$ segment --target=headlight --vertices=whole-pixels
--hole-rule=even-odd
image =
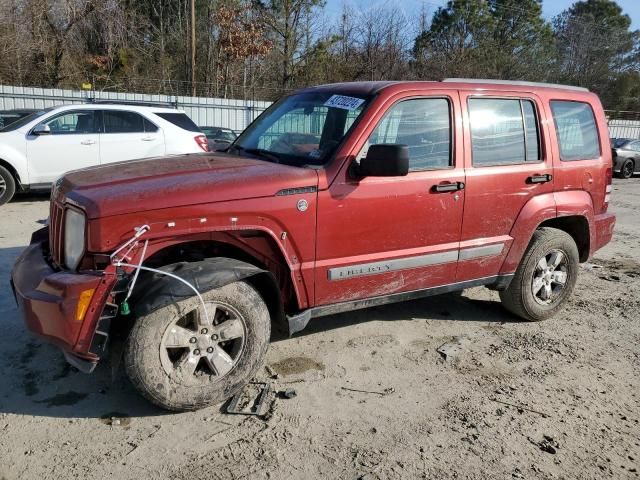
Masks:
[[[85,231],[86,219],[84,214],[78,211],[71,209],[66,209],[64,231],[64,245],[65,263],[68,269],[74,270],[77,268],[85,249]]]

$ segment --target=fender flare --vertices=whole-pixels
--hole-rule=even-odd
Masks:
[[[261,285],[267,288],[270,297],[277,291],[278,296],[277,303],[282,304],[275,278],[270,272],[259,268],[251,264],[230,258],[222,257],[216,257],[197,262],[181,262],[157,268],[158,270],[167,271],[185,280],[195,287],[200,294],[239,281],[260,276],[262,280]],[[187,286],[171,277],[153,272],[142,277],[136,286],[132,298],[133,313],[136,317],[146,315],[166,306],[194,296],[194,292]],[[282,306],[274,311],[273,298],[267,298],[263,297],[268,307],[272,316],[282,312]]]
[[[554,192],[545,194],[531,198],[525,205],[518,216],[510,233],[514,240],[500,270],[501,275],[515,272],[526,249],[535,231],[544,222],[548,220],[572,216],[584,217],[588,223],[590,248],[595,244],[595,233],[593,217],[593,205],[591,197],[588,192],[580,190]]]

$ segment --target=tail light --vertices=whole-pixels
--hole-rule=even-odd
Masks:
[[[605,193],[602,211],[606,213],[609,204],[612,188],[613,168],[606,168],[606,176]]]
[[[199,135],[194,137],[195,142],[196,142],[201,149],[206,152],[209,152],[209,149],[207,137],[204,135]]]

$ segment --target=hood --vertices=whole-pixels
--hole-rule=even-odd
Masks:
[[[319,177],[314,169],[293,167],[245,157],[218,153],[214,154],[195,154],[122,162],[69,172],[57,183],[53,197],[59,200],[67,198],[85,208],[88,218],[96,218],[142,211],[234,200],[275,196],[277,192],[285,188],[317,186]]]

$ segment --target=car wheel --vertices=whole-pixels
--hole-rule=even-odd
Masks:
[[[579,264],[579,256],[577,247],[572,237],[565,232],[554,228],[542,228],[536,231],[508,288],[500,293],[501,301],[507,310],[528,321],[538,321],[546,319],[554,315],[565,303],[571,294],[576,282]]]
[[[169,305],[137,319],[125,344],[125,370],[134,387],[153,403],[165,409],[177,411],[194,410],[222,402],[232,396],[250,381],[263,364],[270,337],[270,319],[267,307],[259,293],[246,282],[235,282],[202,294],[207,310],[206,316],[201,304],[197,297]]]
[[[634,172],[634,165],[635,167],[633,160],[629,159],[624,162],[624,163],[621,168],[621,177],[625,179],[628,179],[632,177]]]
[[[15,193],[16,185],[15,180],[12,174],[4,167],[0,166],[0,206],[10,201],[13,197]]]

